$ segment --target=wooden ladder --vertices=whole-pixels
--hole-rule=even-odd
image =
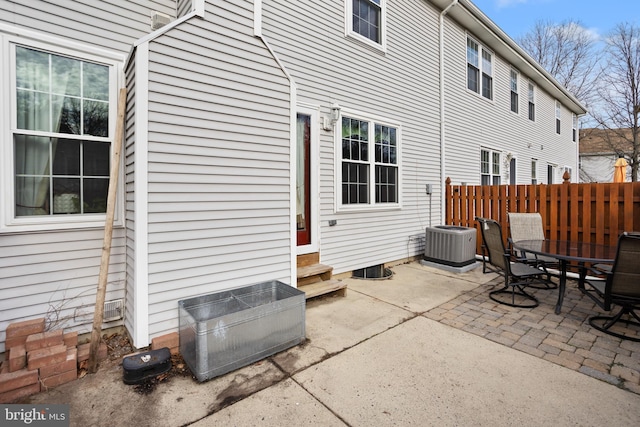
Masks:
[[[343,282],[332,278],[333,267],[319,263],[319,253],[312,253],[297,256],[297,287],[306,293],[306,299],[312,298],[327,294],[334,294],[340,296],[346,296],[347,285]]]

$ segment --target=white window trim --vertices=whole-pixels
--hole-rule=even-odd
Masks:
[[[527,117],[530,121],[535,122],[537,121],[537,113],[536,108],[537,102],[536,85],[533,81],[529,80],[527,84]],[[530,118],[529,105],[530,101],[533,105],[533,119]],[[529,90],[531,87],[533,94],[532,98],[534,99],[531,101],[529,95],[530,95]]]
[[[319,194],[319,162],[312,159],[320,159],[319,141],[320,139],[320,106],[303,103],[297,103],[296,116],[298,113],[307,115],[311,117],[311,135],[310,148],[311,154],[310,185],[310,194]],[[311,197],[310,203],[311,219],[311,243],[308,245],[296,246],[296,252],[298,255],[319,251],[319,238],[320,234],[319,219],[320,214],[319,201],[317,197]],[[295,201],[295,192],[291,199]]]
[[[403,187],[402,182],[402,129],[401,124],[379,116],[373,115],[359,111],[341,108],[334,135],[335,159],[335,212],[357,212],[370,211],[397,210],[402,208],[402,193]],[[396,128],[397,146],[397,152],[396,156],[397,160],[398,178],[398,202],[394,203],[375,203],[375,168],[371,167],[369,174],[369,195],[372,202],[368,204],[354,204],[346,205],[342,204],[342,135],[341,128],[342,116],[348,116],[348,117],[381,125],[392,127]],[[375,159],[374,152],[370,149],[370,165],[375,165]]]
[[[520,115],[520,109],[521,111],[520,104],[520,74],[515,68],[511,68],[509,76],[509,106],[510,112],[516,115]],[[512,92],[516,94],[517,99],[516,106],[517,111],[514,112],[511,107],[511,94]],[[513,91],[511,87],[511,73],[515,73],[516,83],[516,91]]]
[[[578,129],[579,127],[578,116],[574,113],[572,113],[572,142],[577,143],[578,143],[579,137],[579,133]]]
[[[534,184],[538,184],[539,180],[538,179],[538,173],[537,169],[538,161],[539,160],[531,158],[531,183]],[[535,183],[532,181],[536,181]]]
[[[491,50],[487,48],[468,33],[465,42],[465,60],[466,72],[465,74],[467,78],[465,82],[466,90],[470,93],[474,94],[484,100],[488,102],[494,103],[496,98],[495,93],[495,76],[494,78],[495,70],[495,53]],[[467,54],[467,39],[470,39],[478,45],[478,68],[479,72],[478,81],[478,93],[468,88],[468,66],[469,64]],[[491,98],[488,98],[483,95],[483,86],[482,82],[483,70],[483,61],[482,54],[484,50],[491,55],[491,72],[490,76],[492,81],[491,94]]]
[[[15,217],[14,212],[15,198],[14,189],[13,134],[16,129],[16,118],[14,114],[16,106],[15,69],[15,45],[19,44],[35,49],[72,57],[85,61],[103,64],[110,68],[109,121],[109,132],[112,151],[117,117],[117,103],[118,89],[122,73],[122,65],[124,58],[106,51],[48,36],[43,36],[34,32],[0,24],[0,56],[3,65],[2,74],[3,78],[0,82],[0,99],[9,100],[3,104],[10,108],[3,108],[0,120],[5,131],[0,134],[0,150],[2,154],[0,180],[0,187],[5,194],[0,209],[0,233],[78,229],[104,227],[106,214],[97,214]],[[120,227],[124,226],[123,185],[118,185],[117,202],[113,226]],[[124,162],[120,162],[119,182],[122,182]]]
[[[387,0],[381,0],[380,9],[381,7],[381,42],[377,43],[358,33],[353,30],[353,4],[352,0],[345,0],[345,36],[354,39],[380,51],[385,52],[387,51],[387,26],[386,22],[387,8]]]
[[[485,185],[482,182],[482,176],[487,174],[482,173],[482,151],[487,151],[489,154],[489,173],[490,183],[486,185],[494,185],[493,182],[494,177],[499,177],[501,185],[503,178],[502,174],[504,169],[502,165],[503,157],[503,153],[499,150],[493,149],[485,146],[481,146],[479,155],[480,163],[480,185]],[[497,164],[500,170],[496,173],[494,173],[493,168],[494,163],[493,160],[493,155],[498,153],[499,157]]]
[[[562,108],[561,103],[557,100],[555,100],[555,113],[554,128],[555,132],[557,135],[561,135],[562,125],[561,114],[562,116]]]

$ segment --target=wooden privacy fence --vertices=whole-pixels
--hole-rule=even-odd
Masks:
[[[476,253],[481,254],[481,234],[475,217],[491,218],[501,223],[504,241],[509,235],[507,212],[537,212],[541,214],[545,230],[545,236],[549,239],[583,241],[615,246],[619,235],[624,231],[640,231],[640,182],[612,183],[566,183],[560,184],[471,186],[463,185],[451,185],[451,181],[447,178],[445,188],[445,224],[477,228],[478,231]]]

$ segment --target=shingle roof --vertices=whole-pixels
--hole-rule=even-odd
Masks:
[[[614,154],[618,151],[622,151],[627,152],[632,151],[632,145],[629,141],[631,138],[631,129],[608,129],[588,128],[580,130],[579,151],[580,154]]]

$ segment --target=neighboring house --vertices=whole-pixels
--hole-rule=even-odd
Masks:
[[[297,255],[316,253],[339,274],[420,255],[425,227],[442,223],[444,179],[473,184],[560,182],[563,171],[577,168],[577,119],[586,109],[469,1],[350,0],[326,2],[294,2],[270,0],[117,1],[0,1],[0,80],[2,157],[0,223],[0,344],[9,322],[44,316],[84,333],[90,330],[99,270],[109,172],[109,153],[115,137],[118,88],[127,87],[125,143],[106,300],[124,302],[124,317],[107,321],[104,327],[124,325],[138,348],[147,346],[152,338],[178,329],[178,300],[271,279],[296,285]],[[151,18],[170,23],[152,32]]]
[[[580,130],[579,159],[580,182],[612,182],[615,168],[615,164],[621,154],[633,152],[632,145],[629,141],[631,139],[631,129],[611,129],[607,130],[595,128],[589,128]],[[627,167],[627,180],[631,181],[631,167]]]

